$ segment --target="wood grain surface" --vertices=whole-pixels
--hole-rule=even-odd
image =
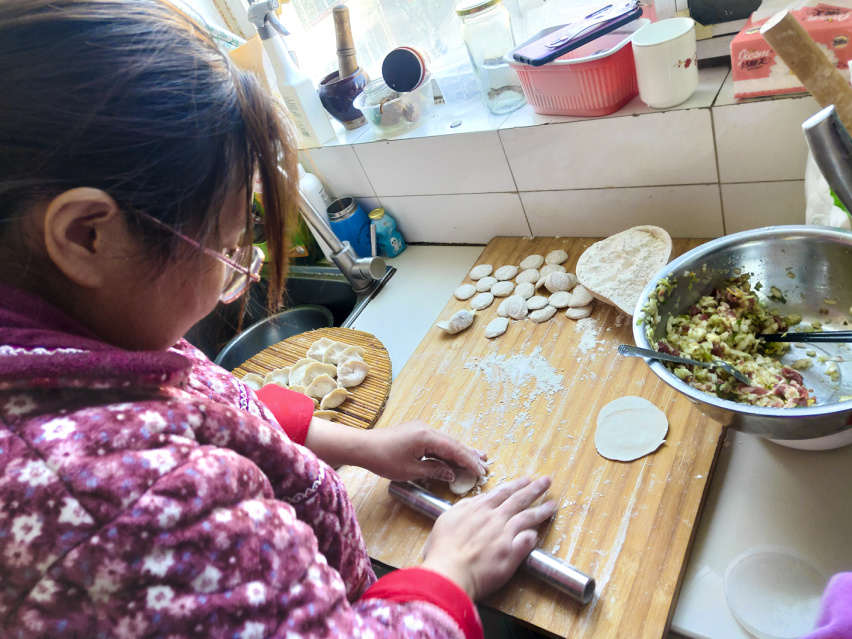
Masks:
[[[328,327],[306,332],[291,337],[271,346],[257,354],[232,372],[240,379],[247,373],[255,373],[263,377],[272,370],[292,365],[300,359],[306,357],[306,353],[312,344],[323,337],[364,348],[364,360],[371,368],[366,378],[360,385],[346,389],[351,393],[347,400],[334,410],[338,415],[332,421],[360,428],[367,429],[372,427],[385,407],[389,394],[391,382],[391,363],[386,349],[376,337],[369,333],[341,327]]]
[[[631,317],[597,301],[590,318],[576,322],[565,317],[563,310],[542,325],[526,320],[511,322],[506,334],[491,341],[483,336],[483,328],[496,314],[497,303],[477,314],[470,329],[454,336],[432,327],[395,380],[386,409],[376,428],[419,419],[486,452],[493,461],[485,491],[517,476],[549,474],[554,480],[548,496],[559,501],[558,513],[540,528],[539,547],[597,579],[596,596],[586,607],[521,572],[484,603],[556,636],[578,638],[662,637],[668,628],[703,501],[721,443],[723,427],[701,414],[690,402],[656,377],[642,359],[620,357],[615,350],[620,343],[633,343]],[[371,557],[396,568],[418,564],[432,522],[395,501],[387,492],[387,481],[356,467],[339,469],[355,505]],[[609,461],[595,452],[594,437],[597,412],[608,402],[628,394],[646,398],[665,412],[670,424],[666,443],[657,452],[630,463]],[[588,238],[499,238],[490,241],[476,264],[517,265],[525,256],[562,248],[570,255],[565,265],[572,273],[580,254],[596,240]],[[436,322],[469,305],[452,297]],[[456,500],[441,482],[431,481],[425,486],[446,500]],[[674,240],[673,258],[704,241]]]

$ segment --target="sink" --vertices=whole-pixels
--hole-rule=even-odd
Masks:
[[[267,283],[265,279],[252,286],[244,302],[245,308],[241,332],[239,328],[242,300],[227,305],[219,303],[212,313],[191,328],[184,337],[212,359],[230,370],[266,347],[293,335],[318,328],[332,326],[349,327],[361,311],[380,290],[396,270],[388,266],[385,276],[363,295],[356,295],[349,282],[336,267],[310,266],[293,266],[289,270],[285,286],[284,305],[285,311],[271,315],[266,304]],[[216,360],[226,347],[233,353],[248,354],[232,367]],[[311,312],[286,314],[288,311],[306,308],[311,308]],[[257,329],[250,331],[257,324]]]

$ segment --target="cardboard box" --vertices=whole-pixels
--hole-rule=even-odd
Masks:
[[[731,59],[735,98],[743,98],[805,92],[805,88],[760,34],[760,28],[767,22],[768,18],[754,22],[751,18],[731,42]],[[790,11],[845,77],[849,79],[849,61],[852,56],[850,41],[852,37],[852,9],[824,4]]]

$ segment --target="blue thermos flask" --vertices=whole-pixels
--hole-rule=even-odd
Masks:
[[[335,200],[326,208],[331,228],[341,241],[348,241],[359,257],[367,257],[371,255],[370,231],[370,219],[353,197],[344,197]]]
[[[387,214],[383,208],[377,208],[370,212],[369,217],[376,229],[378,247],[383,255],[387,257],[394,257],[401,253],[406,247],[404,240],[396,227],[396,222],[391,216]]]

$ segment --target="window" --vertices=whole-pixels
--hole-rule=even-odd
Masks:
[[[459,0],[347,0],[358,62],[373,79],[381,75],[381,62],[389,51],[400,46],[416,46],[424,50],[434,62],[448,52],[463,46],[460,30],[461,22],[454,10]],[[342,0],[293,0],[281,6],[281,21],[292,34],[287,39],[288,48],[295,52],[299,66],[317,82],[337,68],[336,46],[332,10]],[[502,0],[512,16],[515,39],[519,44],[543,28],[572,22],[607,4],[607,0]],[[244,37],[251,37],[255,32],[246,19],[247,0],[193,0],[193,4],[201,2],[212,2],[230,29]]]

